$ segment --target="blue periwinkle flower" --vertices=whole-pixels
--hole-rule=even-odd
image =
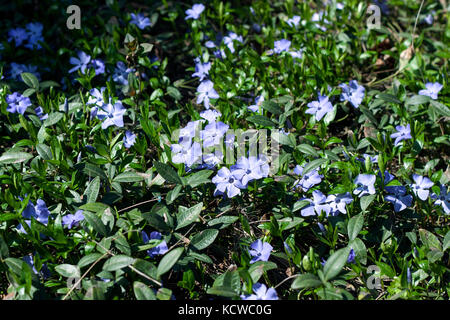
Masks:
[[[70,64],[74,65],[75,66],[68,71],[70,73],[74,72],[79,69],[80,69],[82,74],[84,74],[86,69],[88,66],[91,60],[91,56],[87,55],[85,52],[81,51],[79,52],[78,53],[78,58],[72,57],[70,59]]]
[[[268,261],[270,255],[273,248],[269,243],[265,242],[264,242],[260,239],[258,239],[251,244],[249,252],[252,258],[250,262],[251,264],[256,262],[259,261]]]
[[[129,148],[134,145],[134,144],[136,140],[136,135],[130,131],[128,130],[127,130],[123,139],[123,143],[125,148]]]
[[[74,213],[76,214],[69,214],[62,217],[62,224],[63,226],[67,226],[68,229],[70,229],[76,226],[83,220],[84,220],[83,210],[78,210]]]
[[[21,79],[21,74],[25,72],[27,73],[31,73],[36,76],[36,77],[40,82],[41,77],[39,73],[36,66],[30,65],[21,64],[12,62],[10,65],[11,68],[10,73],[10,78],[19,81],[23,81],[22,77]]]
[[[352,203],[353,199],[350,193],[348,192],[344,194],[330,195],[328,195],[326,201],[330,206],[331,209],[330,214],[332,215],[336,215],[340,213],[344,214],[348,213],[346,211],[346,205]]]
[[[352,247],[349,253],[348,260],[347,258],[347,263],[353,263],[355,262],[355,258],[356,256],[354,251]]]
[[[406,192],[406,188],[403,186],[388,186],[384,188],[388,192],[392,194],[385,196],[385,200],[394,204],[394,210],[395,212],[399,212],[411,206],[413,198],[411,195],[407,195]]]
[[[42,266],[40,272],[38,272],[34,264],[34,262],[33,255],[27,255],[23,257],[23,261],[25,262],[31,267],[34,274],[38,274],[40,275],[45,279],[47,279],[51,274],[46,264],[42,264]]]
[[[430,197],[435,200],[434,205],[437,206],[442,206],[443,210],[444,210],[445,214],[449,215],[450,213],[450,194],[447,190],[447,188],[445,185],[441,185],[440,188],[440,194],[438,195],[434,193]]]
[[[297,165],[294,169],[294,174],[300,176],[300,180],[299,181],[295,187],[300,188],[301,187],[304,192],[306,192],[312,187],[315,185],[319,184],[322,180],[323,176],[318,173],[318,169],[315,169],[311,171],[306,174],[303,174],[303,166]]]
[[[262,178],[261,167],[257,157],[252,156],[248,157],[250,158],[242,157],[238,159],[235,165],[231,166],[231,169],[234,176],[241,180],[242,185],[247,186],[248,182]]]
[[[164,254],[168,251],[168,247],[167,244],[165,240],[162,240],[158,245],[146,251],[150,258],[156,257],[154,256],[158,255],[162,255]],[[160,232],[154,231],[150,233],[150,238],[143,230],[141,233],[144,243],[148,243],[151,240],[161,240],[162,236]]]
[[[94,59],[91,61],[90,68],[91,66],[94,70],[96,75],[103,74],[105,73],[105,65],[103,61],[99,59]]]
[[[314,101],[307,104],[308,108],[305,112],[306,113],[315,115],[316,121],[320,121],[325,115],[333,110],[333,105],[329,102],[329,98],[327,96],[323,96],[319,94],[318,101]]]
[[[397,132],[390,135],[391,138],[395,138],[395,141],[394,146],[398,146],[402,140],[412,139],[411,133],[410,124],[405,125],[407,126],[396,126],[396,128]]]
[[[415,174],[413,174],[413,177],[414,183],[410,185],[411,188],[414,194],[420,199],[424,201],[428,198],[429,194],[429,190],[428,189],[432,187],[434,184],[429,178],[425,177]]]
[[[377,163],[378,161],[378,155],[376,155],[372,157],[371,155],[367,154],[363,154],[363,158],[357,158],[357,160],[364,163],[366,158],[369,158],[369,161],[372,163]]]
[[[219,111],[211,109],[206,109],[208,110],[205,110],[200,113],[200,117],[201,117],[206,120],[210,123],[213,123],[217,121],[215,120],[221,116],[221,114]]]
[[[225,36],[223,39],[224,44],[228,47],[231,53],[234,53],[235,51],[234,47],[234,43],[233,43],[235,40],[241,43],[243,43],[243,37],[239,35],[239,37],[236,33],[232,32],[229,32],[228,36]]]
[[[353,193],[357,195],[361,198],[362,196],[369,195],[377,193],[376,192],[374,184],[376,180],[376,176],[375,175],[367,174],[359,174],[356,178],[354,182],[357,186]]]
[[[26,48],[33,49],[40,49],[42,48],[39,42],[44,42],[44,39],[42,35],[43,28],[43,24],[36,22],[38,23],[29,23],[26,25],[26,29],[28,38],[27,41],[29,42],[24,45]]]
[[[432,15],[431,13],[427,15],[424,19],[424,20],[427,24],[432,25],[434,21],[433,13]]]
[[[28,107],[32,105],[31,100],[28,98],[17,92],[12,93],[14,94],[8,94],[6,98],[6,102],[8,106],[6,110],[11,113],[19,113],[23,115]]]
[[[8,32],[8,42],[10,42],[14,41],[16,47],[20,46],[28,37],[28,35],[25,29],[18,27],[19,28],[10,29]]]
[[[197,98],[197,104],[199,104],[203,102],[205,108],[208,109],[210,108],[210,99],[218,99],[219,95],[215,89],[214,90],[214,85],[212,81],[210,80],[205,80],[200,83],[200,84],[197,89],[197,93],[199,94]]]
[[[24,218],[26,223],[30,226],[31,220],[32,219],[34,219],[45,225],[49,224],[48,223],[48,219],[50,215],[50,213],[44,201],[40,199],[38,199],[35,206],[33,203],[29,202],[27,206],[23,212],[22,211],[22,215]],[[20,223],[17,228],[20,233],[26,233],[25,229],[24,228]]]
[[[282,40],[275,41],[274,44],[274,53],[276,53],[278,54],[284,51],[288,52],[291,45],[291,41],[290,41],[286,39],[280,39]]]
[[[242,295],[240,296],[242,300],[278,300],[278,297],[276,292],[274,288],[271,288],[267,289],[267,288],[264,284],[256,283],[252,287],[254,294],[248,295]]]
[[[48,118],[48,114],[44,113],[44,111],[42,107],[41,106],[37,106],[39,107],[35,108],[36,115],[38,116],[41,121],[42,121]]]
[[[294,16],[286,21],[287,23],[290,27],[295,27],[293,26],[297,27],[299,25],[300,21],[300,16],[296,16],[298,15]]]
[[[115,82],[121,85],[127,85],[128,83],[128,75],[130,72],[134,72],[135,70],[131,68],[127,68],[124,62],[120,61],[116,62],[116,67],[112,76],[114,82]]]
[[[423,95],[428,96],[433,99],[435,100],[438,98],[438,94],[439,92],[443,87],[443,85],[437,82],[431,83],[429,82],[425,84],[426,89],[423,89],[418,92],[419,95]]]
[[[172,159],[173,163],[184,163],[187,167],[191,167],[195,164],[200,164],[202,157],[202,150],[201,146],[198,142],[194,142],[190,139],[186,140],[182,140],[179,144],[172,144],[171,147],[172,155]]]
[[[200,132],[200,136],[203,142],[203,147],[207,147],[206,148],[221,144],[222,139],[229,128],[229,126],[224,123],[220,121],[218,122],[212,122],[208,123],[205,127],[205,129]]]
[[[126,111],[121,102],[117,101],[114,105],[110,102],[102,106],[97,112],[97,117],[101,120],[103,120],[102,125],[102,129],[105,129],[112,125],[119,127],[123,127],[124,125],[123,120],[123,116]]]
[[[144,14],[140,13],[136,14],[132,13],[129,15],[131,16],[131,20],[130,22],[131,24],[135,24],[138,28],[142,30],[149,26],[151,26],[151,23],[149,18],[144,16]]]
[[[217,173],[217,175],[212,178],[212,182],[217,186],[215,190],[214,195],[223,195],[227,194],[228,198],[232,198],[237,195],[241,193],[240,189],[245,189],[245,186],[241,182],[238,175],[236,175],[226,167],[222,167]]]
[[[313,200],[307,198],[303,198],[298,201],[302,201],[305,200],[310,203],[308,206],[304,207],[301,211],[301,215],[304,216],[320,215],[324,211],[327,217],[330,213],[331,211],[331,206],[326,202],[327,198],[320,190],[314,190],[312,194],[313,196]]]
[[[200,16],[200,14],[204,11],[205,7],[203,4],[194,4],[191,9],[189,9],[185,11],[186,15],[185,20],[192,19],[197,20]]]
[[[351,80],[348,85],[344,83],[338,86],[342,88],[342,93],[340,97],[341,101],[348,101],[354,106],[352,107],[358,108],[362,101],[364,97],[365,93],[365,89],[363,86],[359,85],[357,81],[355,80]]]
[[[384,179],[383,181],[384,185],[388,185],[387,184],[395,179],[395,176],[391,174],[386,170],[384,172]],[[382,178],[381,171],[379,171],[378,174],[379,177]]]
[[[203,81],[205,77],[207,77],[211,68],[211,62],[202,63],[198,57],[195,61],[196,62],[195,69],[195,73],[192,74],[192,77],[198,77],[200,81]]]
[[[255,104],[253,105],[248,106],[247,108],[253,112],[257,112],[264,101],[264,96],[262,95],[255,97]]]

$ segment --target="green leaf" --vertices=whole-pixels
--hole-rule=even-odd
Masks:
[[[202,202],[194,206],[189,208],[182,206],[179,207],[179,212],[177,216],[177,226],[175,230],[185,227],[197,220],[202,210],[203,204]]]
[[[34,156],[30,154],[23,152],[5,152],[0,158],[0,164],[14,164],[24,162],[28,160]]]
[[[279,115],[283,113],[282,109],[280,108],[278,104],[272,101],[263,101],[261,107],[262,105],[262,108],[268,111],[273,114]]]
[[[153,164],[157,171],[167,182],[172,183],[179,184],[183,184],[181,179],[177,173],[172,167],[167,164],[155,161]]]
[[[326,262],[323,269],[324,276],[324,280],[327,281],[334,278],[336,276],[337,276],[342,269],[346,263],[349,255],[350,248],[346,247],[338,250],[331,255]]]
[[[311,145],[305,144],[301,144],[296,147],[296,149],[297,149],[302,153],[309,155],[311,155],[315,157],[319,157],[319,155],[316,149],[314,149]]]
[[[170,96],[177,101],[181,99],[182,97],[182,96],[179,90],[176,88],[172,86],[168,86],[167,88],[167,92],[169,95]]]
[[[180,185],[176,185],[175,188],[168,192],[166,198],[166,202],[168,205],[172,203],[179,195],[182,188],[182,186]]]
[[[105,271],[114,271],[122,269],[134,263],[135,259],[131,257],[124,255],[116,255],[104,262],[103,269]]]
[[[57,82],[49,80],[50,81],[44,81],[39,84],[40,89],[43,90],[49,87],[60,87],[60,83],[59,85]]]
[[[64,114],[60,112],[52,112],[54,113],[50,113],[47,119],[44,120],[43,126],[46,127],[51,126],[59,122],[64,116]]]
[[[319,286],[323,284],[322,283],[320,279],[316,276],[314,274],[306,273],[307,274],[302,274],[295,278],[295,279],[292,283],[291,288],[294,289],[314,288]]]
[[[360,202],[361,210],[364,211],[368,208],[368,206],[372,203],[376,196],[376,194],[372,195],[370,195],[364,196],[360,198]]]
[[[83,172],[89,176],[93,177],[97,177],[97,176],[104,180],[108,180],[108,179],[104,171],[99,167],[93,164],[89,163],[85,163],[84,165]]]
[[[258,282],[261,276],[266,272],[277,268],[277,266],[274,262],[268,261],[258,261],[252,264],[249,266],[248,271],[253,282],[254,283]]]
[[[184,247],[179,247],[169,251],[169,252],[165,254],[158,265],[157,270],[157,277],[160,278],[160,276],[164,274],[169,271],[173,267],[180,257],[184,251]]]
[[[443,242],[443,251],[446,251],[450,246],[450,232],[449,230],[446,234],[446,235]]]
[[[396,103],[396,104],[400,104],[402,103],[398,98],[393,95],[385,93],[379,93],[377,96],[377,98],[379,98],[387,102]]]
[[[444,253],[434,248],[427,253],[427,257],[429,261],[429,262],[434,263],[439,260],[443,257]]]
[[[215,228],[222,229],[237,221],[240,218],[236,216],[222,216],[209,221],[208,221],[207,225],[210,227],[212,227],[214,226]]]
[[[27,88],[22,94],[23,96],[28,97],[29,97],[36,92],[36,90],[32,88]]]
[[[296,144],[295,139],[293,136],[294,135],[286,135],[279,131],[273,131],[271,134],[271,136],[274,140],[279,142],[282,145],[286,145],[292,147],[290,148],[295,148]]]
[[[172,295],[172,290],[171,290],[167,288],[162,287],[158,289],[156,296],[158,300],[163,300],[167,301],[171,299]]]
[[[52,160],[53,158],[52,152],[50,147],[44,144],[40,144],[42,143],[36,145],[36,150],[43,160]]]
[[[39,88],[39,82],[37,78],[34,74],[25,72],[24,72],[20,74],[23,81],[28,87],[33,88],[36,90],[40,89]]]
[[[202,170],[200,171],[195,173],[187,177],[187,182],[186,184],[193,188],[194,188],[202,184],[207,183],[211,181],[209,178],[213,172],[212,170]]]
[[[358,214],[360,215],[355,216],[350,219],[348,223],[347,230],[349,238],[350,241],[354,240],[357,236],[361,230],[363,226],[364,221],[364,217],[363,214]]]
[[[69,277],[78,278],[82,275],[81,274],[79,266],[68,264],[62,264],[55,267],[55,271],[56,271],[61,275],[65,277]]]
[[[353,248],[354,251],[357,259],[363,264],[366,264],[367,262],[367,249],[364,243],[361,239],[357,238],[356,237],[353,241],[349,242],[349,247]]]
[[[125,183],[138,182],[142,181],[148,177],[148,175],[132,171],[126,171],[128,172],[124,172],[116,176],[113,180],[113,182]]]
[[[140,46],[142,49],[143,50],[142,53],[147,53],[151,51],[153,47],[153,44],[147,43],[141,43]]]
[[[105,204],[97,202],[95,203],[88,203],[84,205],[81,206],[80,209],[90,211],[95,213],[104,212],[107,208],[108,210],[109,206]]]
[[[198,260],[209,264],[213,264],[214,263],[212,259],[208,256],[206,254],[202,254],[191,250],[189,250],[189,252],[188,256],[190,256]]]
[[[441,243],[437,237],[429,231],[424,229],[419,229],[419,235],[421,240],[426,247],[430,249],[434,248],[440,250],[438,251],[442,251]]]
[[[394,278],[396,275],[395,271],[387,264],[382,262],[375,262],[376,264],[380,269],[380,275],[385,275],[389,277],[390,278]]]
[[[81,268],[82,268],[93,263],[103,256],[102,254],[98,253],[92,253],[83,257],[78,261],[77,265]]]
[[[8,246],[4,239],[2,235],[0,235],[0,259],[4,259],[8,257],[9,255],[9,251]]]
[[[219,230],[215,229],[206,229],[197,234],[191,239],[190,244],[192,246],[196,249],[198,250],[202,250],[204,249],[213,243],[219,233]]]
[[[430,101],[430,97],[422,95],[415,95],[410,98],[407,99],[405,104],[408,105],[416,105],[425,104],[429,102]]]
[[[371,111],[366,107],[362,105],[360,105],[359,109],[360,109],[362,113],[366,116],[375,127],[378,127],[378,123],[375,117]]]
[[[327,162],[329,160],[320,158],[318,159],[316,159],[306,164],[302,172],[302,175],[304,175],[315,169],[319,167],[323,164]]]
[[[254,115],[247,118],[247,121],[249,121],[262,126],[269,127],[275,127],[276,125],[273,121],[266,117],[261,115]]]
[[[441,103],[434,100],[430,100],[430,102],[435,111],[443,116],[450,117],[450,110],[446,105],[442,104]]]
[[[168,231],[170,230],[169,226],[165,223],[164,219],[159,215],[155,213],[151,212],[150,213],[146,212],[148,213],[142,213],[143,218],[147,221],[149,225],[160,231]]]
[[[14,258],[7,258],[6,257],[5,262],[7,265],[11,270],[13,272],[18,275],[20,275],[22,272],[22,265],[24,261],[20,259]]]
[[[292,211],[293,212],[295,212],[305,207],[311,203],[306,200],[302,200],[300,201],[296,201],[293,206]]]
[[[93,227],[95,231],[105,236],[107,235],[107,231],[106,227],[103,223],[101,219],[95,214],[85,211],[83,214],[85,218],[86,221]]]
[[[156,300],[156,297],[153,291],[150,287],[143,283],[136,280],[133,284],[133,289],[137,300]]]
[[[87,199],[87,203],[95,203],[97,199],[100,189],[100,178],[97,176],[90,182],[84,193],[85,194]]]
[[[232,288],[224,286],[216,286],[208,289],[207,292],[208,294],[215,295],[232,298],[238,296],[238,295]]]

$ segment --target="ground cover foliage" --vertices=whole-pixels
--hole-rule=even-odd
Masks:
[[[203,2],[106,0],[100,2],[78,1],[81,28],[77,29],[76,8],[68,12],[71,1],[22,1],[1,3],[0,73],[0,295],[4,299],[158,299],[314,300],[327,299],[449,299],[450,196],[448,192],[449,170],[449,107],[448,70],[450,34],[447,1],[266,1],[207,1]],[[226,154],[243,146],[245,150],[230,159]],[[245,140],[244,131],[259,133]],[[379,10],[379,26],[373,15]]]

